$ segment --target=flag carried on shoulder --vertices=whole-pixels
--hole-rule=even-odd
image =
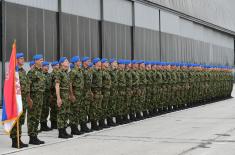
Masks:
[[[10,134],[11,130],[12,129],[19,118],[23,111],[22,102],[21,91],[20,86],[19,75],[18,70],[16,64],[16,42],[15,40],[12,46],[12,51],[10,59],[9,65],[6,69],[6,74],[4,84],[3,104],[2,113],[2,121],[4,129],[6,132],[6,133]]]

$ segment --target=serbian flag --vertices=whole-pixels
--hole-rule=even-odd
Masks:
[[[6,75],[4,83],[4,91],[3,100],[2,117],[2,121],[4,129],[9,135],[12,129],[19,118],[23,111],[22,102],[21,92],[20,87],[19,76],[16,65],[16,44],[15,40],[12,47],[12,51],[10,59],[9,65],[10,66],[6,67]]]

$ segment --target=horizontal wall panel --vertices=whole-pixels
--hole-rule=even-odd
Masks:
[[[62,12],[76,15],[89,18],[95,19],[99,20],[101,17],[101,13],[100,15],[101,9],[100,4],[100,0],[61,0],[62,5],[61,3]]]
[[[19,4],[28,6],[38,8],[49,10],[54,11],[58,11],[58,0],[6,0],[4,1],[9,2]]]
[[[91,19],[74,15],[63,13],[61,19],[62,19],[61,44],[61,56],[65,56],[69,58],[70,58],[75,55],[78,55],[82,57],[85,56],[94,57],[98,57],[100,52],[100,24],[98,20]]]
[[[145,5],[136,2],[134,3],[135,17],[135,26],[139,27],[146,28],[159,31],[159,10],[155,8],[149,7]]]
[[[103,0],[103,10],[104,20],[127,25],[131,26],[132,24],[132,2],[125,0]]]
[[[131,59],[131,53],[132,49],[131,44],[132,36],[131,31],[131,27],[126,25],[109,22],[105,21],[103,24],[103,39],[102,43],[103,49],[102,56],[106,58],[114,58]]]

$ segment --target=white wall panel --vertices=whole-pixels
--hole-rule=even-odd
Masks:
[[[179,17],[171,13],[165,12],[166,11],[161,11],[160,16],[161,14],[161,31],[164,32],[173,34],[178,35],[180,35],[179,22]]]
[[[53,11],[58,11],[58,0],[5,0],[6,2],[10,2],[23,5],[34,7]]]
[[[142,27],[142,28],[146,28],[159,31],[159,10],[155,8],[149,7],[145,5],[135,2],[135,26]]]
[[[98,19],[98,21],[101,17],[100,12],[100,0],[62,0],[62,12],[63,12],[80,16],[85,17],[91,18],[94,19]]]
[[[104,20],[113,22],[132,26],[132,2],[125,0],[103,0],[103,6]]]

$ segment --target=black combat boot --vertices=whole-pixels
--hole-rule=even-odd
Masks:
[[[143,117],[146,118],[148,117],[148,115],[147,111],[143,111]]]
[[[51,131],[52,129],[47,126],[47,122],[42,122],[40,123],[41,125],[41,129],[39,130],[44,131]]]
[[[57,122],[56,121],[52,121],[51,124],[51,129],[57,129]]]
[[[122,116],[123,124],[129,123],[128,115],[124,115]]]
[[[114,124],[112,117],[108,117],[107,120],[107,125],[110,126],[115,126],[115,122]]]
[[[84,122],[81,122],[80,127],[81,125],[81,132],[83,133],[87,133],[91,131],[87,126],[88,125]]]
[[[37,136],[30,136],[29,144],[36,145],[38,145],[43,144],[38,140]]]
[[[81,133],[78,128],[77,125],[71,124],[71,135],[81,135]]]
[[[17,138],[12,138],[12,148],[18,148],[18,145]],[[21,148],[28,147],[28,144],[24,144],[21,140],[21,138],[19,138],[19,150]]]
[[[132,112],[129,116],[130,116],[130,121],[135,121],[135,116]]]
[[[137,112],[136,115],[137,120],[141,120],[142,118],[141,113],[139,112]]]
[[[67,133],[66,128],[64,128],[64,133],[67,137],[68,135],[68,138],[73,138],[73,135]]]
[[[91,129],[94,130],[99,130],[99,128],[96,121],[92,120],[91,121]]]
[[[123,124],[123,123],[122,119],[120,115],[119,115],[117,116],[116,117],[116,124],[120,124],[119,125]]]
[[[58,128],[59,132],[58,138],[61,138],[65,139],[70,138],[65,134],[65,130],[62,128],[63,129],[59,129]]]

